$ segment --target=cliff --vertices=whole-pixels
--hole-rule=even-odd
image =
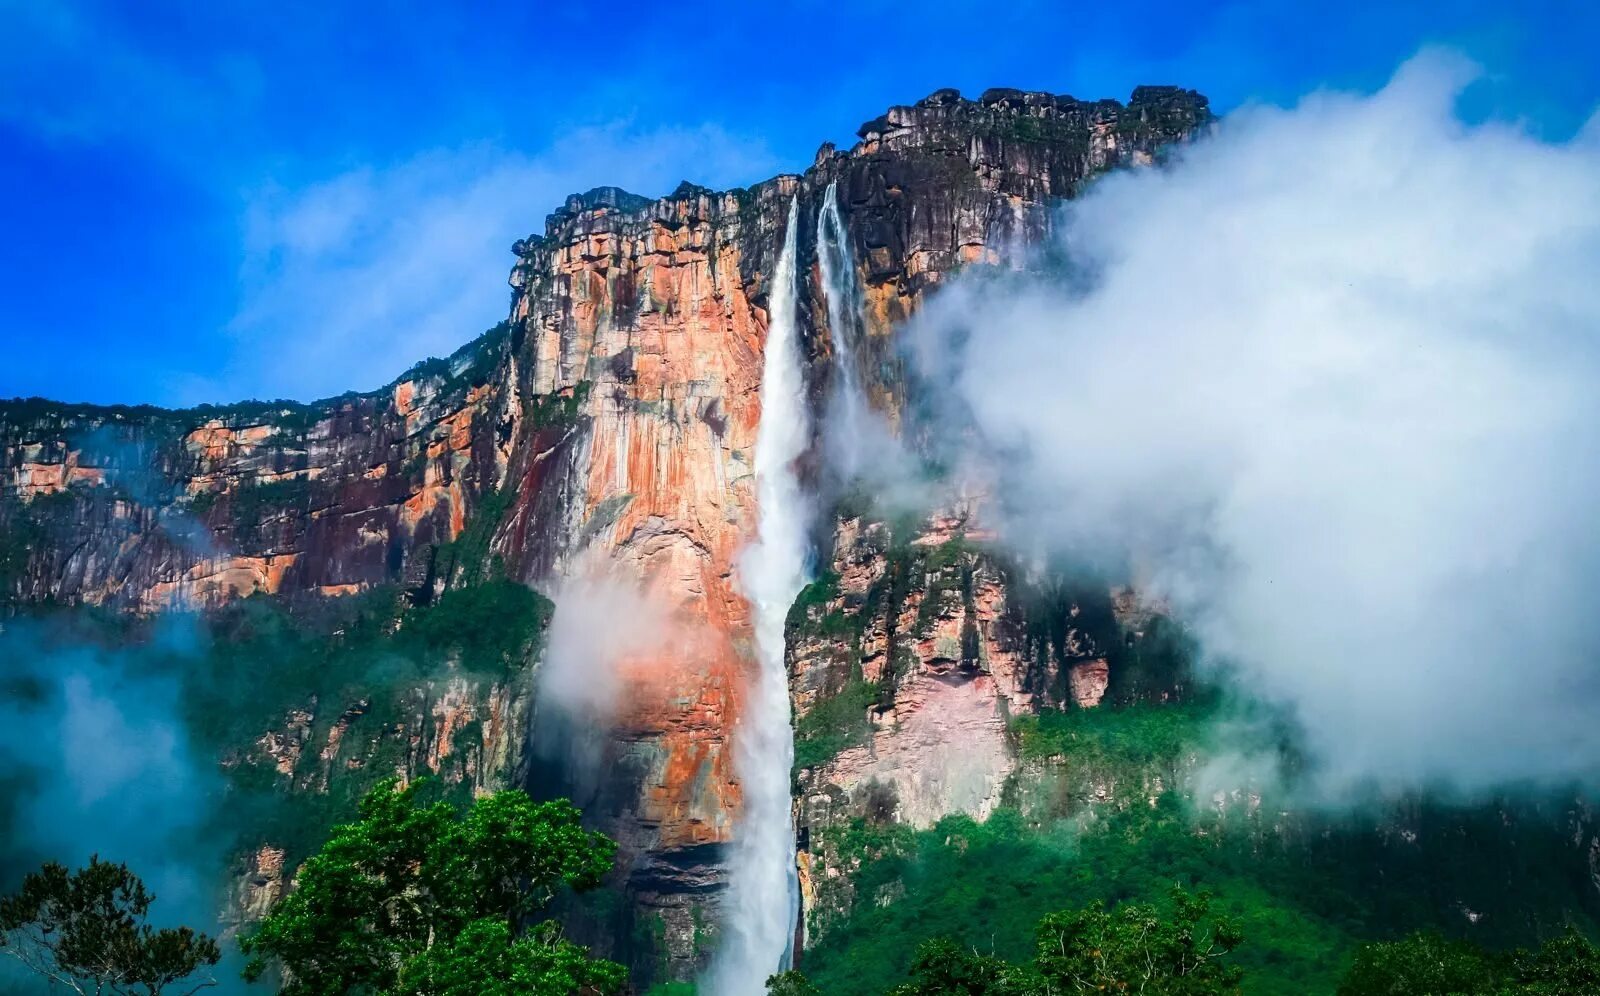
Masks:
[[[810,168],[741,190],[715,192],[687,184],[654,201],[606,187],[570,198],[537,235],[516,243],[509,319],[447,360],[422,363],[385,390],[301,405],[256,403],[186,412],[9,401],[0,413],[0,601],[105,605],[142,614],[177,606],[213,609],[258,592],[292,603],[398,588],[406,604],[421,608],[494,575],[555,592],[566,579],[592,574],[640,585],[686,635],[626,664],[626,685],[598,785],[580,786],[592,814],[621,841],[629,936],[651,937],[623,952],[641,973],[685,977],[703,962],[740,797],[729,746],[751,657],[749,610],[736,585],[735,558],[755,528],[752,463],[771,279],[791,199],[799,202],[802,330],[814,399],[836,375],[814,236],[825,189],[835,186],[862,297],[865,339],[858,371],[875,405],[895,417],[904,401],[894,340],[902,321],[960,267],[1006,260],[1049,232],[1053,205],[1105,169],[1147,164],[1209,120],[1205,98],[1178,88],[1140,87],[1127,104],[996,89],[972,101],[946,89],[866,123],[848,152],[824,145]],[[894,704],[875,703],[876,748],[857,743],[807,777],[804,808],[860,809],[862,786],[888,781],[908,818],[921,823],[956,808],[985,812],[1010,769],[994,707],[1092,699],[1108,678],[1089,637],[1057,650],[1043,672],[1020,664],[1027,642],[1007,601],[1005,574],[956,559],[931,563],[948,542],[933,532],[915,539],[929,577],[963,580],[874,610],[865,639],[879,648],[860,673],[810,663],[824,645],[796,648],[796,702],[803,715],[814,697],[857,681],[894,684]],[[294,711],[260,732],[266,752],[297,773],[306,757],[345,749],[301,731],[310,720]],[[857,548],[872,532],[845,521],[836,552],[843,593],[858,597],[878,581]],[[975,737],[969,772],[958,788],[918,793],[952,735]],[[283,858],[257,849],[248,880],[277,882]],[[360,700],[297,707],[331,724]],[[492,713],[508,692],[488,686],[461,699]],[[394,728],[400,740],[422,741],[427,708]],[[445,701],[454,685],[431,676],[416,684]],[[529,778],[526,758],[512,757],[510,779]]]

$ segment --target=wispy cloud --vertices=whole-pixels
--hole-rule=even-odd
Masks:
[[[0,123],[33,140],[69,148],[116,150],[173,179],[194,198],[180,207],[219,213],[214,230],[238,237],[217,251],[238,260],[236,312],[223,324],[206,315],[201,328],[152,329],[151,350],[184,348],[157,385],[141,388],[166,403],[222,402],[243,396],[308,398],[377,386],[426,355],[447,353],[505,316],[511,241],[541,229],[544,217],[572,192],[610,183],[645,194],[663,194],[683,178],[719,187],[764,178],[777,168],[766,146],[709,124],[641,124],[620,96],[601,105],[551,106],[528,115],[522,142],[507,136],[508,100],[485,93],[491,113],[473,117],[461,91],[482,81],[467,56],[450,56],[427,68],[440,79],[437,94],[419,93],[414,80],[401,98],[365,82],[366,51],[342,73],[334,68],[349,23],[332,12],[301,11],[292,26],[266,21],[247,39],[235,14],[193,7],[136,21],[102,0],[68,0],[47,4],[0,0]],[[383,130],[350,115],[392,115],[415,98],[418,118]],[[396,36],[419,44],[423,24],[412,24]],[[188,294],[175,268],[171,297]],[[291,73],[289,59],[308,58],[304,73]],[[314,100],[318,84],[329,89],[324,104]]]

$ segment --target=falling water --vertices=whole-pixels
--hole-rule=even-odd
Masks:
[[[784,966],[789,957],[798,900],[789,789],[793,747],[783,631],[788,609],[806,582],[809,503],[794,466],[808,444],[809,430],[798,338],[796,259],[797,203],[791,199],[785,239],[775,270],[761,386],[761,416],[754,453],[759,519],[758,536],[739,560],[739,584],[753,606],[758,668],[736,731],[736,762],[744,797],[743,818],[730,860],[730,884],[724,908],[724,939],[710,976],[711,990],[721,996],[749,996],[762,992],[766,977]]]
[[[827,187],[818,218],[816,247],[827,304],[828,320],[837,379],[829,400],[829,443],[846,472],[852,474],[860,469],[862,442],[868,430],[865,396],[861,387],[856,348],[860,333],[861,295],[845,229],[837,202],[837,180]]]

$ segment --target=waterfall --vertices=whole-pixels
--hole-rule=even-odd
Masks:
[[[735,762],[743,792],[743,815],[729,863],[730,882],[723,911],[724,937],[709,977],[711,991],[721,996],[751,996],[763,992],[765,979],[788,963],[798,902],[790,792],[793,746],[784,636],[787,612],[806,582],[810,501],[802,488],[794,464],[810,442],[797,319],[797,202],[791,199],[784,242],[774,274],[760,394],[761,412],[754,453],[759,535],[738,560],[739,585],[752,605],[758,668],[747,695],[735,732]]]
[[[816,249],[825,293],[836,380],[829,401],[829,446],[848,475],[860,470],[864,441],[871,427],[867,425],[867,409],[861,384],[856,349],[860,335],[861,295],[847,235],[837,204],[837,180],[827,187],[817,223]]]

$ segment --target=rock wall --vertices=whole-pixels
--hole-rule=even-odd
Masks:
[[[802,595],[789,620],[789,665],[796,726],[795,804],[807,941],[851,907],[850,866],[833,844],[855,823],[926,829],[955,812],[983,820],[1015,790],[1022,766],[1010,720],[1042,710],[1099,707],[1109,687],[1109,653],[1117,643],[1141,639],[1115,615],[1109,590],[1092,585],[1045,588],[994,550],[970,507],[951,514],[895,522],[851,514],[837,523],[830,569]]]
[[[769,287],[790,201],[798,199],[805,282],[801,311],[813,395],[820,399],[834,374],[814,234],[824,189],[836,183],[867,312],[860,371],[877,407],[895,417],[903,397],[893,330],[960,266],[1011,259],[1050,230],[1052,204],[1107,168],[1148,163],[1209,120],[1205,99],[1189,90],[1142,87],[1128,104],[995,89],[971,101],[948,89],[864,124],[852,150],[823,146],[806,172],[719,194],[687,183],[656,201],[604,187],[570,198],[538,235],[517,243],[509,321],[446,361],[424,363],[387,390],[307,405],[248,405],[182,412],[18,402],[0,409],[0,599],[100,603],[145,612],[177,605],[213,606],[249,592],[336,596],[391,582],[426,602],[487,556],[516,578],[549,590],[582,573],[641,586],[675,622],[660,651],[629,660],[601,784],[587,787],[591,813],[622,842],[623,884],[664,952],[629,953],[639,971],[686,977],[704,964],[725,846],[734,831],[740,796],[730,748],[751,656],[749,611],[737,587],[736,557],[755,525],[752,471]],[[831,775],[850,796],[858,783],[889,780],[915,819],[955,804],[983,809],[1006,770],[993,703],[1044,695],[1048,680],[1011,662],[1000,581],[975,567],[971,597],[902,609],[936,622],[912,643],[884,637],[882,669],[907,653],[919,662],[895,680],[897,704],[875,721],[913,735],[855,755]],[[982,743],[958,789],[926,791],[936,757],[954,731]],[[977,631],[976,659],[954,650]],[[1074,682],[1092,695],[1093,671]]]
[[[434,564],[434,550],[459,535],[484,492],[497,486],[509,458],[505,396],[491,381],[506,346],[503,330],[466,348],[449,364],[431,363],[382,391],[311,404],[257,403],[183,411],[67,405],[35,399],[0,403],[0,602],[100,604],[139,611],[212,606],[254,592],[339,595],[402,579],[423,588],[445,564]]]

